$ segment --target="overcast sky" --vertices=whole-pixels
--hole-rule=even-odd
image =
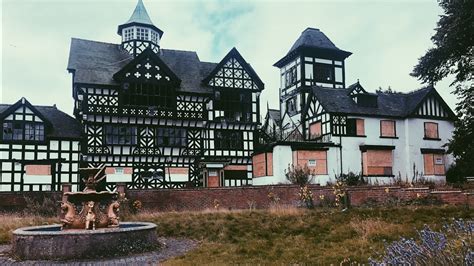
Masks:
[[[346,86],[358,80],[368,91],[375,91],[379,86],[405,92],[420,88],[420,82],[409,75],[416,62],[432,44],[430,40],[442,11],[434,0],[394,1],[188,1],[143,0],[152,20],[164,33],[161,43],[162,48],[196,51],[202,61],[219,62],[232,47],[236,47],[247,61],[252,65],[265,84],[265,89],[261,96],[262,116],[268,100],[271,108],[278,108],[279,71],[271,65],[283,57],[306,27],[320,28],[339,48],[353,53],[346,61]],[[2,0],[1,37],[1,103],[12,103],[24,96],[33,104],[42,105],[57,104],[60,109],[71,114],[73,108],[71,77],[66,70],[71,37],[114,43],[120,43],[120,38],[116,33],[118,25],[127,21],[135,7],[137,0]],[[442,81],[435,87],[453,109],[457,99],[450,93],[449,81]]]

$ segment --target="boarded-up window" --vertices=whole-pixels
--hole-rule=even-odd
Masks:
[[[365,135],[364,120],[365,119],[356,119],[356,132],[357,136],[363,136]]]
[[[307,150],[300,150],[298,151],[293,151],[293,165],[303,167],[307,165],[310,170],[314,171],[316,175],[327,175],[327,151],[321,151],[315,150],[317,151]]]
[[[51,175],[51,165],[25,165],[25,174],[28,175]]]
[[[396,130],[395,121],[391,120],[381,120],[380,123],[380,136],[383,137],[396,137]]]
[[[319,121],[311,124],[309,129],[310,131],[310,139],[314,139],[319,138],[322,134],[322,125],[321,121]]]
[[[253,159],[253,177],[272,176],[273,174],[273,158],[272,153],[261,153],[253,156],[252,161]]]
[[[443,154],[423,154],[424,160],[424,174],[427,175],[445,175],[445,169],[444,158]]]
[[[392,175],[392,150],[367,150],[362,153],[363,175],[368,176],[385,176]]]
[[[347,121],[347,135],[350,136],[365,136],[364,121],[363,119],[348,118]]]
[[[425,122],[424,125],[424,132],[425,136],[423,137],[430,139],[438,139],[439,137],[438,129],[438,125],[437,123],[429,122]]]

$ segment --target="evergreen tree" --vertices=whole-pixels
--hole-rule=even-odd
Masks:
[[[455,129],[452,140],[450,140],[448,147],[450,152],[452,152],[456,160],[456,172],[458,176],[474,176],[474,81],[473,77],[474,69],[474,0],[440,0],[439,5],[443,8],[444,12],[437,24],[436,32],[431,39],[434,43],[434,47],[429,49],[424,56],[420,58],[411,75],[417,77],[424,83],[434,84],[448,76],[454,75],[454,82],[450,85],[454,88],[454,93],[460,101],[455,108],[458,118],[455,124]]]

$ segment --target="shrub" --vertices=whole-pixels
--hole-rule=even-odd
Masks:
[[[302,186],[304,187],[300,187],[299,195],[300,200],[303,205],[304,206],[309,209],[314,209],[313,196],[311,189],[307,186]]]
[[[336,175],[336,180],[339,181],[340,181],[349,186],[367,185],[367,182],[360,173],[358,174],[352,173],[354,172],[350,172],[346,174],[341,174],[337,176]]]
[[[392,243],[386,247],[385,254],[381,256],[380,260],[369,258],[369,265],[464,265],[473,265],[474,261],[474,253],[472,249],[474,242],[472,236],[474,229],[474,221],[464,221],[460,219],[450,224],[446,224],[440,232],[433,231],[427,226],[417,232],[419,240],[402,238],[398,241]]]
[[[297,184],[300,186],[304,186],[312,182],[314,177],[314,171],[310,170],[307,165],[303,166],[304,167],[299,166],[295,166],[292,164],[291,166],[289,165],[287,170],[285,170],[285,174],[286,178],[289,182],[293,184]]]
[[[26,204],[26,208],[22,211],[27,215],[36,215],[48,217],[58,216],[60,209],[60,202],[59,198],[55,197],[49,197],[43,196],[34,198],[26,196],[24,198]]]
[[[457,184],[464,183],[467,181],[466,176],[466,174],[461,167],[458,166],[454,164],[450,166],[446,173],[446,180],[448,183],[452,183]]]

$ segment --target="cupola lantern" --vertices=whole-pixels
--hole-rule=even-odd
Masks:
[[[147,48],[150,47],[155,53],[159,53],[160,47],[160,40],[164,32],[154,25],[149,16],[142,1],[143,0],[139,0],[135,9],[129,20],[125,23],[118,26],[118,33],[122,38],[122,48],[127,51],[133,56],[137,56]]]

